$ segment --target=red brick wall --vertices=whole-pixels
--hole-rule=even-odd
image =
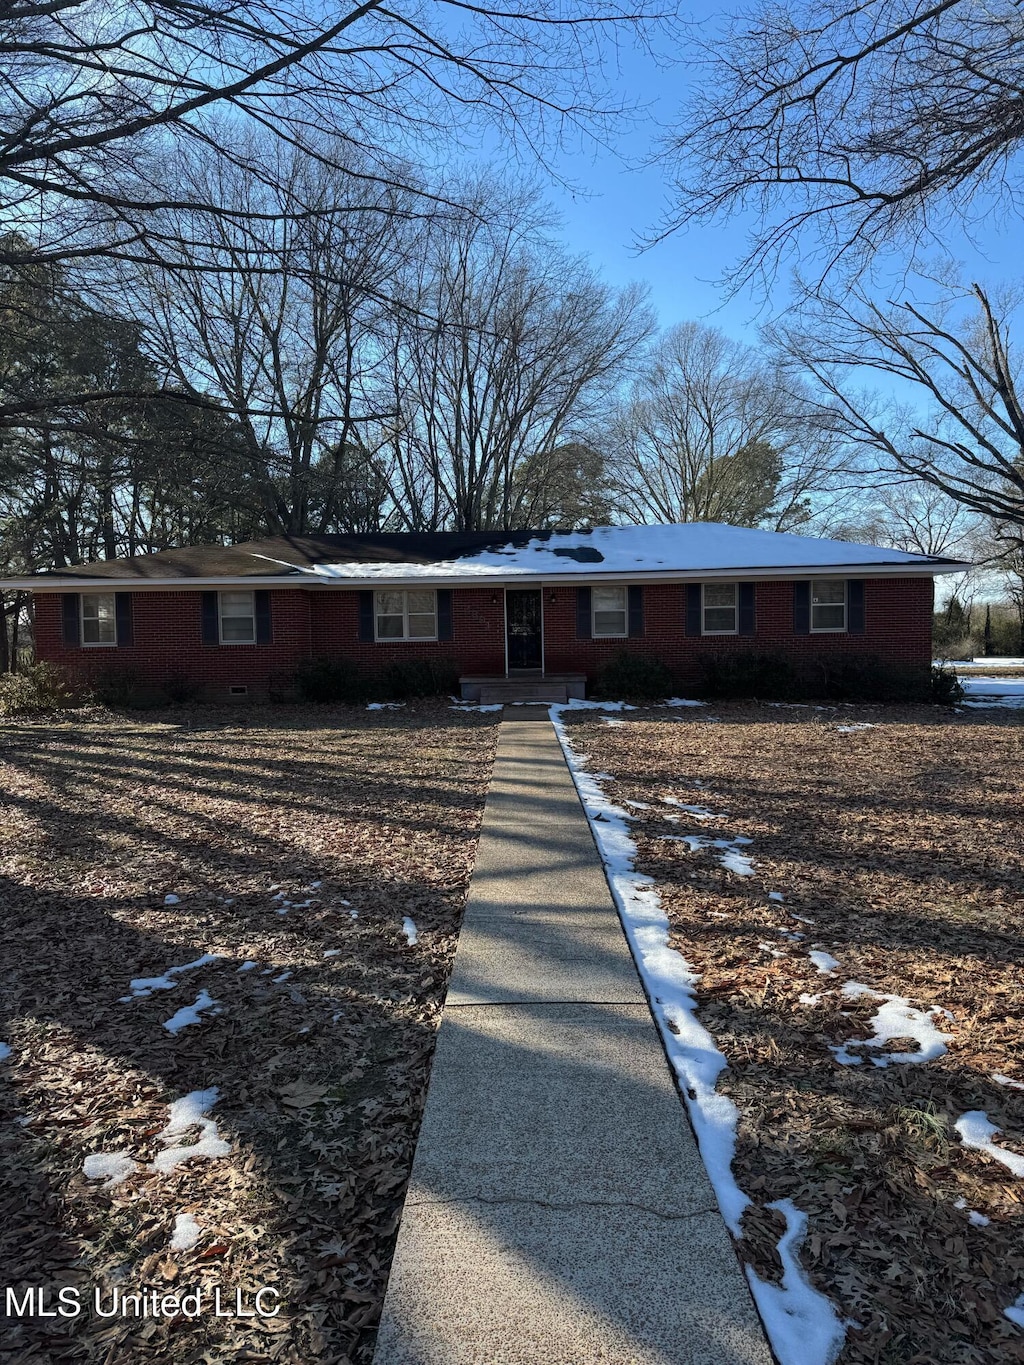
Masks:
[[[288,675],[310,652],[310,617],[309,594],[303,590],[271,591],[272,641],[268,644],[203,645],[201,637],[201,593],[184,591],[132,592],[133,644],[121,647],[74,648],[64,645],[60,593],[39,593],[34,596],[36,657],[60,664],[85,681],[108,674],[129,672],[146,682],[158,684],[170,674],[183,673],[210,697],[225,698],[231,685],[245,685],[253,692],[261,692],[275,675]]]
[[[865,624],[864,634],[793,634],[793,581],[769,581],[756,583],[755,636],[685,636],[685,584],[648,584],[644,586],[644,636],[627,639],[579,640],[576,636],[576,587],[544,588],[545,636],[545,667],[548,672],[583,671],[592,676],[608,659],[623,649],[660,658],[684,681],[698,681],[700,655],[725,650],[753,650],[784,654],[799,664],[844,654],[876,657],[891,665],[928,667],[932,652],[933,580],[929,577],[864,580]]]
[[[393,662],[424,658],[449,662],[462,674],[503,674],[505,669],[504,590],[500,587],[455,589],[452,594],[453,641],[406,641],[390,642],[360,641],[358,625],[358,591],[324,590],[311,593],[312,653],[315,657],[348,657],[370,672]]]
[[[371,671],[394,661],[422,658],[447,659],[460,673],[501,675],[504,671],[504,595],[501,587],[453,589],[454,640],[447,642],[360,642],[357,591],[288,589],[271,591],[273,641],[269,645],[202,645],[200,592],[142,591],[133,593],[134,644],[128,647],[83,649],[63,645],[60,593],[38,593],[35,597],[35,636],[37,656],[65,666],[84,677],[127,669],[154,683],[174,671],[186,674],[213,696],[225,696],[230,685],[243,684],[258,692],[275,675],[288,675],[303,658],[348,657]],[[689,637],[684,634],[685,588],[683,584],[647,584],[644,588],[645,635],[627,640],[577,640],[575,586],[543,588],[546,671],[594,673],[621,648],[662,658],[685,682],[699,679],[698,658],[709,651],[750,649],[784,653],[798,663],[842,655],[874,656],[894,665],[927,667],[931,657],[933,587],[931,578],[864,579],[865,634],[793,634],[793,582],[763,581],[756,587],[756,634],[752,637]]]

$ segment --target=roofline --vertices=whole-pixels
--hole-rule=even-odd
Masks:
[[[316,591],[382,589],[410,585],[427,588],[509,586],[565,585],[599,578],[609,582],[680,582],[724,578],[740,581],[805,578],[828,574],[847,577],[881,577],[934,576],[968,571],[975,566],[966,562],[946,560],[887,564],[825,564],[794,566],[754,566],[684,570],[637,570],[633,573],[602,571],[596,564],[565,573],[504,573],[496,567],[494,574],[415,576],[330,577],[303,570],[284,576],[216,576],[152,579],[134,577],[116,578],[112,576],[80,577],[37,576],[19,579],[0,579],[0,590],[27,590],[35,593],[100,590],[171,591],[236,588],[290,588]]]

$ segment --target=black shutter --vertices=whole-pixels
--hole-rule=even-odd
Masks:
[[[80,595],[75,593],[62,594],[62,607],[63,641],[65,646],[74,647],[79,646],[81,642],[80,633]]]
[[[219,645],[219,606],[218,593],[214,591],[206,591],[201,593],[201,636],[203,645]]]
[[[374,593],[371,589],[358,592],[358,611],[359,617],[358,638],[363,641],[373,641],[375,637],[374,624]]]
[[[116,643],[118,647],[131,646],[133,642],[132,594],[127,592],[115,593]]]
[[[794,633],[800,635],[810,634],[810,582],[795,582],[794,587],[793,626]]]
[[[685,633],[689,636],[698,636],[702,634],[701,612],[702,604],[702,588],[700,583],[686,584]]]
[[[865,626],[864,595],[864,581],[853,579],[847,581],[847,628],[849,633],[864,634]]]
[[[451,641],[453,637],[452,594],[451,590],[438,590],[436,594],[437,604],[437,637],[439,641]]]
[[[755,585],[751,583],[740,583],[738,589],[738,634],[742,636],[753,636],[755,632]]]
[[[576,616],[576,637],[582,639],[592,639],[592,591],[590,587],[577,587]]]
[[[266,590],[259,590],[254,592],[255,638],[256,644],[269,644],[272,639],[272,626],[270,596],[270,592]]]
[[[644,628],[643,587],[636,585],[628,586],[628,637],[639,637],[644,635]]]

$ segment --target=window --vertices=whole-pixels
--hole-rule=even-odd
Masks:
[[[623,586],[593,587],[592,594],[593,634],[594,638],[603,637],[625,637],[627,633],[627,588]]]
[[[813,580],[811,584],[811,611],[810,628],[812,632],[837,632],[845,631],[847,627],[847,597],[845,580]]]
[[[734,583],[705,583],[703,587],[702,618],[702,633],[706,635],[713,634],[734,634],[738,632],[738,585]]]
[[[410,590],[406,591],[377,591],[375,597],[376,640],[437,640],[437,609],[436,592],[432,590]]]
[[[81,637],[83,646],[116,646],[117,640],[115,593],[107,594],[83,594],[81,598]]]
[[[253,591],[234,591],[219,593],[220,625],[220,643],[254,643],[256,639],[255,606]]]

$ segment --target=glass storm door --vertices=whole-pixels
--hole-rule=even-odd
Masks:
[[[506,613],[508,664],[509,670],[542,669],[542,602],[540,589],[510,590],[506,592]]]

